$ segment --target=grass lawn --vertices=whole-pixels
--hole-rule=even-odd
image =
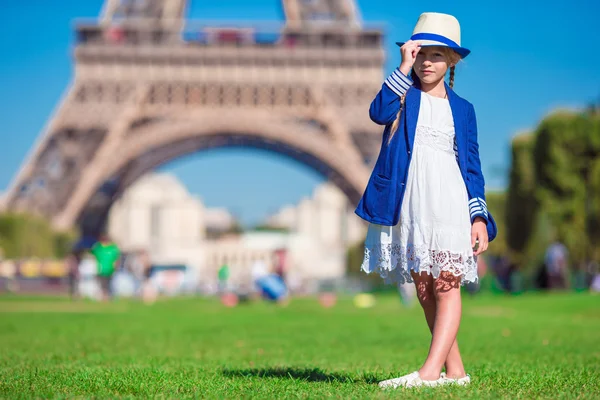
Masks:
[[[405,309],[396,296],[381,296],[373,309],[356,309],[349,298],[342,298],[334,308],[323,310],[315,299],[296,299],[287,308],[258,302],[227,309],[214,299],[165,299],[148,307],[135,301],[122,301],[106,304],[43,298],[0,297],[0,397],[13,399],[24,398],[154,397],[169,398],[438,398],[600,398],[600,297],[587,294],[530,294],[512,297],[485,295],[473,298],[464,297],[464,314],[459,339],[464,360],[473,382],[469,387],[453,387],[381,391],[376,383],[381,380],[411,372],[419,367],[426,354],[430,338],[420,308]]]

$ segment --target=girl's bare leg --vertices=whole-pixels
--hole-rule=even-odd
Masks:
[[[412,276],[416,286],[417,296],[425,314],[428,325],[433,336],[428,357],[420,372],[421,378],[425,380],[434,380],[439,378],[442,366],[445,365],[448,377],[457,378],[466,376],[456,339],[461,313],[460,290],[460,279],[449,273],[442,272],[438,279],[434,280],[432,276],[426,273],[417,274],[413,272]],[[438,322],[442,324],[438,329]]]

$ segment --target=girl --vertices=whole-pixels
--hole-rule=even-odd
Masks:
[[[358,215],[369,222],[362,268],[367,273],[376,272],[388,283],[399,284],[414,282],[432,337],[428,356],[421,368],[407,375],[380,382],[382,388],[433,386],[452,383],[464,385],[470,383],[470,377],[465,372],[456,340],[461,314],[460,285],[477,281],[477,256],[486,250],[489,242],[496,236],[496,225],[486,206],[484,191],[484,182],[479,159],[476,121],[473,106],[453,92],[455,65],[471,52],[460,46],[460,26],[455,17],[446,14],[425,13],[420,16],[410,41],[401,44],[402,64],[388,77],[371,105],[370,116],[373,121],[385,126],[381,150],[365,192],[356,210]],[[443,81],[449,69],[449,84]]]

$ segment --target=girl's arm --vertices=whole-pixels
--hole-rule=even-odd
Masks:
[[[467,172],[467,178],[471,184],[471,188],[469,202],[470,217],[472,223],[478,217],[483,218],[487,224],[488,218],[488,211],[485,199],[485,181],[482,173],[479,152],[477,125],[474,107],[470,105],[468,113],[468,149]]]
[[[391,123],[395,120],[400,109],[400,99],[408,90],[413,85],[413,81],[401,72],[397,67],[385,81],[381,89],[371,104],[369,114],[372,121],[380,125],[387,125]]]

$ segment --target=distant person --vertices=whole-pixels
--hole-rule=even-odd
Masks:
[[[156,299],[158,295],[158,291],[156,287],[152,281],[152,265],[151,261],[150,256],[147,250],[142,250],[137,253],[136,259],[139,264],[141,273],[140,283],[141,281],[141,294],[143,302],[149,304],[153,303]]]
[[[83,251],[79,250],[75,250],[68,256],[66,261],[68,270],[68,281],[69,293],[71,300],[73,300],[79,297],[78,285],[80,277],[80,273],[79,269],[82,258]]]
[[[370,223],[365,244],[365,255],[361,270],[379,274],[387,284],[413,283],[432,335],[430,350],[424,363],[418,370],[378,383],[382,389],[452,384],[467,385],[471,377],[466,374],[456,340],[461,318],[461,285],[478,281],[477,257],[484,252],[497,233],[496,225],[486,206],[484,182],[478,150],[477,125],[473,105],[453,91],[455,65],[471,52],[460,46],[460,25],[454,16],[437,13],[422,13],[409,41],[400,44],[402,62],[385,81],[370,107],[370,117],[376,123],[384,126],[382,146],[367,187],[356,209],[357,214]],[[449,70],[449,84],[444,82]]]
[[[228,289],[228,281],[230,274],[230,270],[228,265],[227,264],[223,264],[218,270],[217,274],[218,284],[218,290],[219,294],[221,294],[225,293]]]
[[[548,273],[547,268],[545,262],[543,262],[538,265],[537,270],[535,276],[535,282],[536,288],[540,289],[541,290],[547,290],[549,287],[548,277]]]
[[[18,270],[17,266],[14,261],[4,259],[0,254],[0,278],[3,278],[4,282],[4,289],[8,292],[17,292],[18,288],[17,274]]]
[[[90,252],[95,257],[97,264],[97,274],[102,293],[103,300],[106,301],[111,297],[110,283],[120,257],[120,251],[117,245],[111,241],[107,235],[103,234],[97,243],[93,245]]]
[[[149,280],[152,274],[152,265],[149,253],[145,250],[141,250],[138,254],[139,260],[141,263],[143,267],[143,276],[145,281]]]
[[[252,287],[256,290],[261,290],[258,286],[258,281],[269,274],[268,268],[266,264],[263,260],[255,260],[251,267],[251,273]]]
[[[284,281],[286,281],[288,254],[287,249],[281,248],[274,251],[274,273],[280,277]]]
[[[545,255],[545,264],[547,273],[548,285],[550,289],[565,289],[567,286],[568,258],[569,256],[567,248],[561,243],[557,241],[551,244],[548,248]]]
[[[149,272],[151,268],[149,256],[146,250],[139,250],[133,253],[128,257],[128,261],[127,265],[129,270],[134,277],[140,287],[149,279]]]

